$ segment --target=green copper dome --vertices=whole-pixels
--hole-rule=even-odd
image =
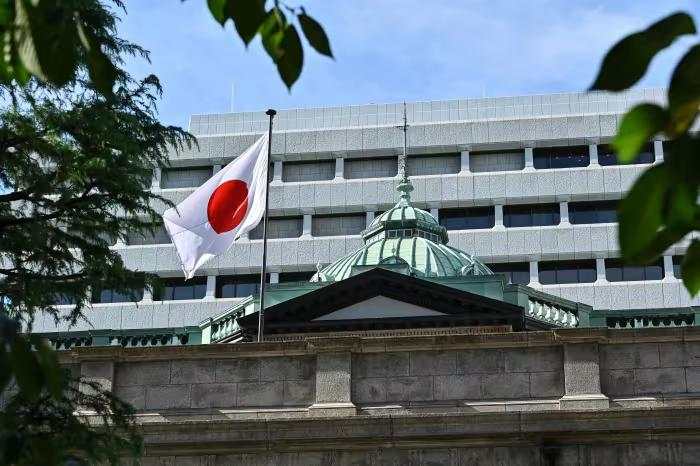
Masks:
[[[365,246],[318,271],[311,280],[325,282],[343,280],[362,270],[378,266],[389,266],[400,269],[404,273],[421,277],[453,277],[469,275],[483,275],[492,274],[489,268],[477,259],[466,253],[447,245],[448,237],[446,229],[428,212],[411,206],[410,193],[413,188],[408,180],[404,178],[397,189],[402,195],[395,206],[376,218],[362,234]]]

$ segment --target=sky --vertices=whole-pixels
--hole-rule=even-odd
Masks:
[[[654,21],[677,10],[690,11],[700,23],[700,2],[689,0],[288,0],[289,5],[302,6],[326,28],[336,60],[327,59],[305,46],[304,67],[300,78],[289,93],[257,38],[246,49],[230,22],[223,29],[208,13],[205,0],[126,0],[127,14],[122,14],[119,35],[151,51],[151,64],[142,60],[129,60],[126,67],[136,78],[155,73],[165,88],[159,107],[161,121],[186,127],[192,114],[306,107],[520,95],[580,91],[590,86],[604,53],[625,34],[644,28]],[[665,86],[675,64],[694,39],[683,39],[655,60],[639,87]]]

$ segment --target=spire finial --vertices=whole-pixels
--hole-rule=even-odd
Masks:
[[[401,155],[399,156],[398,167],[400,182],[397,189],[401,194],[400,198],[410,202],[410,192],[413,191],[413,187],[410,182],[407,175],[407,133],[409,126],[407,122],[407,108],[405,100],[403,106],[403,125],[397,127],[403,130],[403,150]]]

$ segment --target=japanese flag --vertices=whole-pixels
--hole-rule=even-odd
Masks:
[[[163,215],[164,224],[177,250],[186,278],[191,278],[199,267],[212,258],[226,251],[240,237],[257,226],[264,215],[268,174],[267,152],[268,148],[268,136],[264,135],[242,154],[222,169],[174,208],[168,209]]]

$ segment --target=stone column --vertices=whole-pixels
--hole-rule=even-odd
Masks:
[[[274,161],[273,172],[273,177],[272,182],[275,183],[281,183],[282,181],[283,167],[283,162],[281,161]]]
[[[335,160],[335,179],[343,179],[344,177],[344,158],[342,157],[337,157]]]
[[[270,272],[269,275],[269,283],[271,284],[275,284],[279,283],[279,272]]]
[[[589,147],[590,166],[599,166],[598,155],[597,144],[591,144],[587,147]]]
[[[146,286],[144,289],[143,296],[141,302],[144,302],[149,303],[153,301],[153,293],[150,287]]]
[[[495,229],[504,229],[503,216],[503,205],[495,205],[494,208],[495,225],[494,226]]]
[[[539,283],[539,279],[538,262],[536,261],[531,261],[529,264],[530,280],[529,284],[530,282],[531,286],[533,284],[538,285]]]
[[[663,256],[664,276],[664,280],[674,280],[675,278],[673,266],[673,257],[671,256]]]
[[[609,408],[609,399],[601,391],[598,343],[565,343],[564,348],[564,370],[565,394],[560,400],[560,408],[564,410],[576,410],[589,409],[596,410]]]
[[[524,159],[525,163],[524,168],[526,170],[534,170],[533,148],[529,147],[528,147],[524,149]]]
[[[375,214],[374,211],[369,211],[367,212],[366,213],[366,224],[365,228],[368,228],[374,219],[375,218]]]
[[[161,188],[161,183],[162,171],[160,167],[156,167],[153,171],[152,182],[152,189],[157,190]]]
[[[601,258],[597,258],[596,261],[596,270],[597,274],[596,281],[598,282],[605,281],[607,280],[606,276],[605,263],[605,259]]]
[[[207,275],[206,290],[204,300],[214,300],[216,292],[216,275]]]
[[[436,220],[439,219],[439,209],[437,208],[430,208],[430,213]]]
[[[219,172],[223,167],[223,165],[221,164],[214,164],[212,168],[212,174],[215,174]]]
[[[339,345],[334,349],[331,342],[322,342],[324,346],[331,343],[328,348],[318,348],[316,368],[316,396],[315,403],[309,408],[314,415],[327,416],[344,416],[356,414],[356,408],[352,401],[351,371],[352,359],[351,348],[345,345]]]
[[[464,150],[466,151],[461,151],[460,166],[460,172],[461,174],[470,172],[470,151],[468,150]]]
[[[568,202],[561,202],[560,205],[560,225],[562,225],[569,226],[570,224]]]
[[[302,233],[302,237],[305,238],[311,237],[312,233],[312,215],[310,214],[304,214],[303,216]]]
[[[664,156],[663,141],[659,140],[654,140],[653,143],[654,154],[655,158],[654,163],[658,163],[663,161],[664,160]]]

